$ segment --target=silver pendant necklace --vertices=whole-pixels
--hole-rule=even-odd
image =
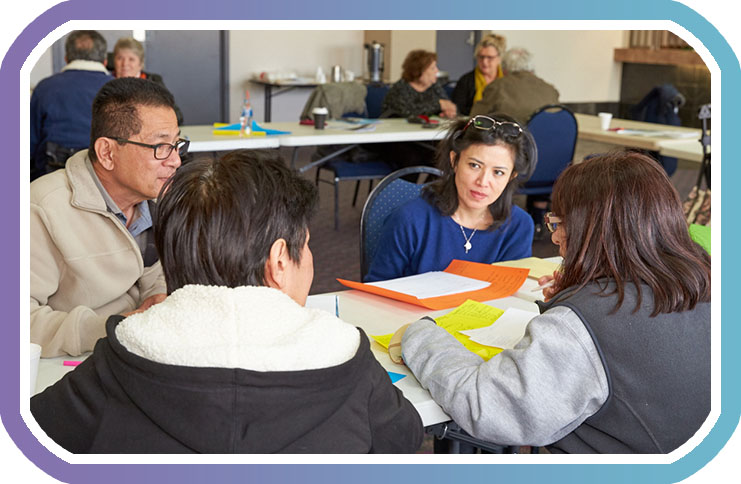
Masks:
[[[464,247],[467,254],[472,247],[471,240],[472,238],[475,234],[477,230],[478,229],[474,229],[471,234],[471,235],[467,237],[463,228],[462,225],[458,224],[460,228],[465,241]]]

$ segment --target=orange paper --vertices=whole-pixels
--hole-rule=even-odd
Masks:
[[[410,295],[362,283],[337,279],[342,284],[348,287],[435,310],[439,310],[457,307],[469,299],[480,302],[511,296],[521,287],[527,277],[529,269],[506,267],[460,260],[453,260],[444,271],[450,273],[483,281],[491,282],[488,287],[478,290],[443,296],[420,299]]]

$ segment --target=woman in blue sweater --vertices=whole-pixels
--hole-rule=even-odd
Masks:
[[[368,282],[384,280],[444,269],[454,259],[488,263],[531,256],[533,232],[532,218],[523,210],[512,203],[512,197],[520,183],[528,179],[536,165],[536,152],[531,135],[507,115],[480,116],[453,122],[446,138],[439,144],[436,155],[438,166],[443,173],[442,177],[424,188],[421,197],[402,206],[388,218],[384,225],[383,234],[364,281]]]

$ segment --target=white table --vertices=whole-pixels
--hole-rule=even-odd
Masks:
[[[280,145],[279,139],[275,136],[259,136],[241,137],[237,135],[213,135],[213,126],[209,125],[187,125],[181,127],[181,137],[185,138],[190,140],[189,152],[224,151],[228,151],[240,149],[278,148]]]
[[[326,128],[320,131],[309,125],[300,125],[298,121],[292,122],[262,123],[260,127],[289,132],[289,134],[246,137],[234,135],[214,135],[212,125],[187,125],[181,127],[181,136],[190,140],[189,152],[228,151],[238,149],[278,148],[283,146],[297,148],[307,146],[332,145],[344,145],[341,149],[301,169],[305,171],[346,151],[359,144],[391,142],[413,142],[441,140],[446,134],[446,124],[442,123],[435,129],[423,128],[421,124],[410,123],[403,119],[382,119],[370,130],[353,130],[358,126],[335,120],[329,120]],[[293,167],[296,152],[294,149]]]
[[[402,325],[413,322],[424,316],[438,317],[453,310],[434,311],[418,306],[355,290],[349,290],[336,293],[339,297],[339,317],[349,323],[362,328],[369,335],[383,335],[393,333]],[[395,383],[419,413],[424,426],[428,426],[449,421],[450,418],[432,398],[429,392],[423,388],[406,366],[396,364],[391,361],[385,348],[372,340],[371,347],[374,356],[386,370],[407,375]],[[52,358],[44,358],[40,359],[35,393],[39,393],[62,378],[66,374],[76,367],[62,366],[65,360],[83,361],[89,354],[78,357],[65,356]],[[534,302],[543,293],[531,291],[538,285],[535,280],[528,278],[519,291],[512,296],[490,301],[486,303],[503,310],[512,307],[534,312],[539,312]]]
[[[673,131],[686,133],[692,137],[679,139],[670,137],[654,136],[641,136],[622,134],[615,131],[602,131],[599,116],[575,113],[578,124],[578,135],[579,139],[594,141],[628,147],[632,147],[659,152],[660,154],[698,162],[702,162],[702,154],[699,140],[701,136],[701,129],[665,125],[615,118],[611,120],[610,127],[641,130],[666,131]]]

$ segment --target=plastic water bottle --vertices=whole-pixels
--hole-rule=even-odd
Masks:
[[[253,112],[252,107],[250,101],[249,91],[247,89],[245,92],[245,97],[240,117],[240,136],[250,136],[253,118]]]

